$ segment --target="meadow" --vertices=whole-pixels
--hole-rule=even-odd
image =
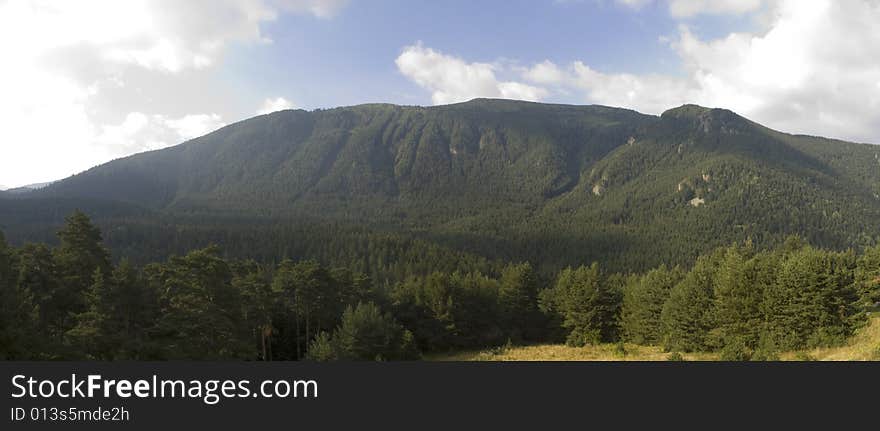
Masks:
[[[661,346],[645,346],[629,343],[603,343],[578,347],[573,347],[562,344],[542,344],[523,346],[507,346],[475,351],[466,351],[425,356],[425,360],[444,361],[666,361],[673,358],[674,353],[665,351]],[[781,361],[880,361],[880,314],[874,313],[865,326],[861,328],[844,344],[839,346],[784,352],[779,355]],[[696,353],[678,353],[683,361],[707,361],[718,360],[719,353],[694,352]]]

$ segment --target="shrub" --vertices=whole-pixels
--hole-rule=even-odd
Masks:
[[[332,335],[321,334],[312,343],[309,350],[309,358],[315,360],[405,360],[418,359],[419,355],[416,349],[412,333],[404,328],[389,314],[383,314],[374,303],[359,303],[356,308],[348,307],[343,314],[341,323]]]
[[[678,352],[672,352],[666,357],[667,361],[677,361],[675,362],[681,361],[685,361],[684,357]]]
[[[720,360],[725,361],[749,361],[752,355],[741,339],[736,338],[721,349]]]
[[[871,354],[870,359],[874,361],[880,361],[880,345],[877,345],[874,349]]]
[[[616,355],[623,356],[627,356],[628,352],[624,343],[622,342],[618,342],[615,346],[615,347],[614,351]]]
[[[795,360],[800,361],[816,361],[819,360],[815,357],[805,352],[798,352],[795,357]]]
[[[775,350],[763,348],[756,349],[751,356],[751,361],[779,361],[780,359],[778,354]]]

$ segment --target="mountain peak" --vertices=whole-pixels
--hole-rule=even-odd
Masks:
[[[686,104],[679,107],[668,110],[661,114],[661,119],[674,122],[679,124],[688,123],[700,130],[706,133],[713,131],[719,131],[726,133],[739,129],[745,128],[750,122],[743,117],[728,109],[714,108],[708,108],[693,104]]]
[[[661,117],[665,118],[669,117],[673,118],[692,117],[698,117],[712,111],[712,108],[708,108],[694,104],[685,104],[678,107],[669,109],[661,114]]]

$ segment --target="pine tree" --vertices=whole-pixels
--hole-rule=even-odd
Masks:
[[[69,311],[76,313],[84,311],[86,305],[83,300],[84,294],[91,284],[96,270],[100,270],[105,276],[111,273],[109,253],[102,244],[102,236],[100,230],[92,224],[89,218],[83,212],[77,211],[66,218],[66,223],[64,227],[58,234],[60,245],[54,252],[54,256],[61,279],[61,286],[70,302],[67,306]]]
[[[687,274],[683,280],[672,289],[661,315],[661,320],[664,333],[663,342],[665,349],[672,351],[683,351],[687,352],[708,350],[711,346],[709,335],[710,330],[714,327],[713,316],[713,299],[714,281],[717,265],[717,256],[704,256],[699,259],[693,269]]]
[[[114,356],[116,359],[139,360],[151,359],[159,354],[153,338],[159,311],[159,293],[151,285],[147,283],[142,274],[127,260],[122,260],[112,273],[109,286],[113,289],[105,296],[110,305],[108,308],[109,314],[108,324],[110,333],[119,347],[119,352]]]
[[[854,280],[857,291],[860,297],[859,303],[862,310],[875,310],[880,311],[880,244],[878,246],[867,248],[858,260],[854,276]]]
[[[113,338],[115,334],[110,333],[107,321],[112,313],[107,296],[112,289],[108,285],[101,269],[96,269],[92,278],[93,282],[88,290],[84,293],[86,306],[85,310],[76,315],[77,324],[65,334],[68,341],[72,344],[77,356],[81,358],[93,360],[109,360],[113,358],[114,353],[118,352],[119,347]]]
[[[661,316],[663,307],[669,297],[671,289],[682,280],[682,271],[677,267],[670,270],[664,264],[642,276],[629,277],[624,285],[621,315],[621,328],[626,339],[636,344],[659,344],[662,340],[662,333]]]
[[[274,315],[278,305],[278,296],[260,273],[251,273],[246,275],[237,277],[232,281],[233,285],[241,294],[243,299],[244,319],[254,335],[254,339],[258,340],[257,344],[260,352],[260,359],[266,361],[271,360],[273,356],[272,351],[273,336],[275,330]]]
[[[297,359],[303,357],[305,353],[305,349],[311,342],[314,337],[323,330],[331,329],[343,307],[338,297],[339,292],[334,288],[332,279],[328,271],[316,262],[310,261],[295,263],[291,261],[285,261],[280,264],[273,280],[273,289],[283,295],[288,308],[293,311],[292,317],[294,320],[296,352]]]
[[[455,319],[454,308],[457,302],[457,294],[450,275],[438,272],[434,272],[425,277],[411,277],[402,282],[395,285],[391,293],[392,308],[395,315],[402,321],[405,326],[413,328],[415,337],[420,348],[427,350],[433,350],[447,348],[455,345],[455,338],[458,331]]]
[[[562,317],[562,326],[569,330],[566,341],[568,345],[579,346],[603,342],[614,341],[617,334],[620,304],[620,286],[621,282],[620,278],[603,279],[598,264],[594,263],[591,267],[568,268],[560,272],[554,287],[541,292],[541,307],[545,312],[556,313]]]
[[[65,356],[63,334],[76,323],[69,311],[69,307],[73,299],[69,297],[70,289],[62,289],[52,252],[44,244],[25,244],[18,252],[18,271],[16,283],[23,298],[30,300],[33,308],[34,331],[38,334],[32,341],[33,357],[43,359],[61,358]]]
[[[173,359],[249,359],[255,356],[247,346],[248,335],[246,327],[242,324],[241,299],[240,292],[231,286],[232,273],[227,262],[220,258],[215,247],[190,252],[185,257],[172,257],[167,264],[162,266],[158,275],[163,290],[161,317],[159,324],[166,357]]]
[[[774,344],[784,349],[797,349],[838,343],[851,334],[862,316],[856,312],[859,297],[853,281],[855,258],[850,253],[839,254],[805,247],[798,251],[787,255],[781,266],[776,284],[767,291],[763,307],[767,324],[767,335]]]
[[[763,326],[762,304],[766,287],[774,281],[767,279],[767,269],[771,270],[775,262],[762,255],[750,258],[752,251],[749,246],[733,246],[726,249],[717,270],[713,295],[714,325],[710,342],[714,347],[732,346],[736,348],[743,347],[751,350],[758,346]]]
[[[22,290],[17,282],[15,256],[12,249],[8,247],[4,235],[0,231],[0,360],[32,359],[36,356],[34,340],[40,335],[35,333],[35,326],[36,310],[29,292]]]
[[[534,339],[537,335],[539,323],[539,316],[537,308],[537,299],[538,285],[537,276],[529,263],[515,265],[509,265],[502,270],[498,295],[498,300],[500,304],[504,328],[510,338],[515,341],[526,339]]]
[[[401,326],[390,314],[383,314],[375,304],[369,303],[361,303],[354,307],[348,307],[343,314],[341,323],[331,336],[319,335],[310,347],[309,357],[316,360],[338,359],[343,360],[410,360],[418,358],[412,334]]]

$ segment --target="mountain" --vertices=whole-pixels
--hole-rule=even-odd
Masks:
[[[142,154],[112,162],[49,187],[42,196],[85,196],[127,201],[157,209],[193,211],[204,210],[284,212],[309,205],[327,206],[338,200],[378,201],[390,205],[434,202],[438,198],[459,200],[472,206],[476,197],[540,202],[575,185],[583,167],[604,156],[651,119],[635,112],[601,107],[580,107],[528,104],[517,102],[478,100],[471,103],[434,108],[411,108],[388,105],[369,105],[314,112],[284,111],[250,119],[170,149]]]
[[[334,225],[417,238],[449,249],[491,259],[532,261],[542,267],[555,268],[597,260],[619,269],[636,270],[664,263],[684,263],[715,246],[748,239],[762,246],[778,245],[789,234],[801,234],[816,245],[839,249],[874,244],[880,234],[880,147],[776,132],[726,110],[687,105],[653,116],[619,108],[544,104],[504,100],[477,99],[466,103],[432,107],[411,107],[375,104],[316,111],[288,110],[251,118],[171,148],[121,158],[35,191],[0,203],[0,226],[13,241],[23,241],[61,220],[61,207],[84,207],[107,229],[113,245],[133,254],[147,243],[140,234],[115,235],[118,230],[162,229],[178,240],[189,229],[203,229],[194,242],[226,242],[244,250],[267,249],[260,255],[280,259],[282,245],[266,246],[268,226]],[[50,207],[36,223],[26,215]]]

